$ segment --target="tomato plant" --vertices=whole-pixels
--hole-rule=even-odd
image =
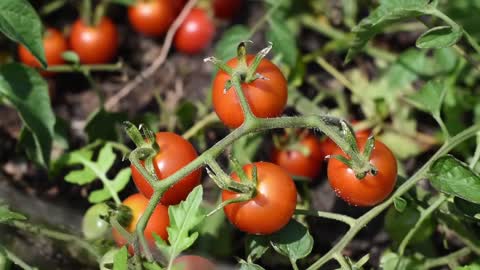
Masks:
[[[197,155],[195,148],[187,141],[177,134],[170,132],[157,132],[155,138],[160,150],[155,156],[153,160],[155,172],[160,180],[168,177],[195,159]],[[181,180],[180,182],[170,188],[163,196],[161,202],[166,205],[176,204],[185,199],[191,190],[196,186],[200,184],[201,170],[198,169],[192,172]],[[135,165],[131,165],[132,175],[133,180],[139,191],[147,197],[152,197],[153,189],[150,185],[134,166]]]
[[[144,231],[144,235],[148,242],[152,245],[154,244],[154,239],[153,235],[155,234],[161,237],[162,239],[167,240],[168,236],[167,227],[170,223],[168,212],[168,208],[162,204],[158,204],[155,208],[152,213],[152,218],[148,222]],[[130,233],[134,232],[138,222],[141,216],[147,208],[148,203],[148,199],[141,194],[137,193],[131,195],[122,202],[122,205],[126,206],[130,210],[129,213],[131,215],[130,220],[131,221],[126,224],[125,229]],[[128,243],[117,230],[113,229],[112,231],[113,237],[115,241],[118,246],[123,246]]]
[[[119,36],[116,26],[109,18],[103,17],[97,25],[88,25],[81,19],[76,20],[71,29],[69,41],[72,49],[76,52],[80,59],[81,63],[86,64],[95,64],[106,63],[114,59],[117,53],[118,48]]]
[[[271,156],[272,162],[284,168],[292,175],[302,176],[314,179],[319,175],[324,157],[322,145],[319,139],[315,136],[311,134],[304,134],[293,144],[280,149],[275,147],[272,151]]]
[[[175,8],[173,2],[170,0],[156,0],[154,1],[137,1],[135,5],[128,8],[128,15],[129,21],[135,30],[147,36],[159,36],[165,34],[173,21],[175,17]]]
[[[184,255],[179,257],[174,260],[174,265],[178,266],[179,267],[184,267],[181,269],[186,270],[215,270],[216,268],[214,264],[210,261],[207,259],[200,256],[192,255]]]
[[[225,214],[232,224],[240,230],[253,234],[270,234],[276,232],[286,225],[291,218],[295,209],[297,196],[295,184],[286,171],[280,167],[274,164],[266,162],[258,162],[246,165],[242,168],[249,180],[252,181],[254,167],[256,170],[257,175],[256,194],[248,201],[230,204],[224,207]],[[230,191],[222,191],[222,201],[230,200],[240,195]],[[237,173],[233,173],[231,176],[234,181],[241,181]]]
[[[109,207],[104,203],[96,204],[90,207],[85,214],[83,218],[82,225],[82,230],[85,238],[90,239],[97,239],[103,236],[107,232],[109,228],[109,224],[106,219],[109,213],[108,214]]]
[[[331,158],[328,163],[327,173],[329,182],[337,195],[350,204],[356,206],[372,206],[378,204],[390,195],[395,185],[397,176],[397,162],[395,157],[388,147],[376,139],[369,161],[379,171],[374,175],[368,175],[363,179],[358,179],[354,171],[341,161],[335,158]],[[360,151],[364,151],[367,138],[365,137],[357,138]],[[345,155],[341,149],[337,149],[332,155]]]
[[[253,114],[258,117],[263,118],[274,117],[280,115],[284,110],[287,100],[287,83],[285,78],[279,68],[270,61],[263,58],[255,72],[268,79],[257,79],[247,83],[242,83],[242,88]],[[212,89],[212,98],[214,110],[225,125],[231,128],[239,127],[244,122],[244,116],[241,112],[241,104],[233,87],[229,89],[225,92],[225,87],[227,83],[232,77],[221,69],[214,78]],[[233,69],[238,66],[239,62],[237,58],[233,58],[225,64]],[[254,56],[249,54],[246,58],[247,66],[252,64]]]
[[[191,9],[191,11],[175,34],[174,42],[175,48],[179,51],[183,53],[191,54],[195,54],[199,53],[205,49],[211,42],[216,32],[216,28],[212,19],[210,18],[205,10],[197,8]]]
[[[62,33],[58,30],[53,28],[47,28],[43,36],[43,48],[44,46],[46,60],[49,66],[60,65],[64,63],[62,55],[68,48],[68,44],[65,38]],[[40,67],[41,65],[38,61],[23,45],[18,45],[18,56],[21,62],[29,66],[36,67]],[[52,73],[43,72],[42,75],[49,75]]]

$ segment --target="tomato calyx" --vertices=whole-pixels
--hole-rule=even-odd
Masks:
[[[325,158],[334,158],[345,164],[355,172],[355,175],[358,180],[362,180],[369,174],[373,175],[373,176],[377,175],[378,171],[376,167],[370,163],[370,158],[374,148],[375,140],[373,136],[369,137],[365,145],[363,152],[361,154],[358,147],[357,140],[354,132],[350,126],[346,122],[342,120],[340,121],[342,128],[341,132],[347,142],[349,149],[344,149],[344,152],[347,154],[348,158],[342,155],[330,155]]]

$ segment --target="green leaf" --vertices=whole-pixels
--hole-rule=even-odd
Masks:
[[[401,134],[397,132],[393,131],[387,131],[379,136],[379,140],[380,140],[389,147],[398,159],[405,159],[414,156],[418,155],[422,150],[420,145],[418,141],[417,141],[407,134]]]
[[[78,64],[80,63],[80,59],[77,53],[73,51],[67,51],[62,54],[62,58],[66,61],[73,64]]]
[[[399,212],[403,212],[405,208],[407,205],[407,201],[401,197],[394,197],[394,205],[395,209],[399,211]]]
[[[35,10],[27,0],[0,0],[0,31],[4,33],[7,37],[16,42],[23,44],[39,61],[43,67],[47,66],[43,45],[42,30],[42,23]]]
[[[357,26],[352,29],[354,35],[354,39],[346,57],[346,62],[349,62],[357,53],[361,51],[368,41],[383,30],[384,27],[399,21],[420,16],[426,13],[432,8],[429,4],[429,0],[383,0],[378,8],[371,12],[369,16],[363,19]]]
[[[475,173],[465,164],[453,157],[453,156],[448,155],[440,158],[434,162],[430,168],[431,175],[430,180],[431,184],[438,190],[447,194],[456,196],[473,203],[480,204],[480,177]]]
[[[227,61],[236,56],[237,45],[242,41],[244,41],[249,38],[250,33],[248,28],[242,25],[235,25],[230,28],[224,32],[222,36],[215,46],[215,51],[214,55],[221,60]]]
[[[84,185],[90,183],[96,179],[96,175],[94,171],[90,168],[85,166],[83,169],[81,169],[69,172],[70,173],[65,176],[65,180],[70,183],[73,183],[79,185]],[[90,151],[79,150],[71,153],[71,154],[65,158],[67,159],[65,163],[69,165],[82,164],[82,160],[90,160],[94,154]]]
[[[437,80],[433,81],[430,81],[426,84],[424,86],[420,91],[416,92],[408,97],[408,100],[415,106],[419,109],[432,114],[437,115],[440,113],[441,106],[443,102],[446,92],[447,87],[444,87],[443,83]]]
[[[245,248],[247,255],[247,259],[249,262],[253,262],[261,258],[270,247],[269,245],[268,238],[266,237],[255,235],[248,235],[246,241],[246,248]]]
[[[127,249],[125,246],[122,248],[115,254],[114,259],[113,270],[127,270],[128,268],[128,254]]]
[[[116,176],[109,184],[112,190],[117,193],[121,191],[125,188],[129,181],[130,180],[131,172],[130,168],[126,168],[122,170],[116,175]],[[90,203],[99,203],[107,200],[111,198],[112,196],[111,191],[104,185],[103,189],[96,190],[90,193],[88,199]]]
[[[2,246],[0,244],[0,269],[5,270],[10,270],[11,268],[12,263],[11,262],[8,258],[8,254],[7,256],[6,252]]]
[[[0,223],[4,223],[13,220],[26,220],[26,217],[20,213],[14,212],[10,210],[9,209],[8,205],[2,204],[0,204]]]
[[[394,207],[390,207],[385,216],[385,229],[391,238],[398,244],[401,242],[408,233],[415,225],[420,217],[420,213],[413,204],[409,204],[402,212],[397,211]],[[421,225],[410,240],[410,244],[418,244],[423,242],[429,239],[432,235],[435,229],[435,224],[432,218],[428,217]]]
[[[296,220],[292,219],[283,229],[276,233],[270,236],[271,246],[279,253],[290,258],[291,261],[295,261],[299,259],[303,258],[309,255],[312,250],[313,246],[313,238],[306,227],[301,224]]]
[[[265,270],[264,268],[259,265],[253,263],[243,262],[245,261],[241,262],[240,263],[240,270]]]
[[[417,39],[416,44],[417,48],[428,49],[434,49],[450,47],[456,44],[462,37],[463,33],[460,27],[456,28],[449,26],[439,26],[430,29],[424,33]]]
[[[144,262],[143,265],[146,270],[164,270],[164,268],[163,268],[156,263],[154,262]]]
[[[177,117],[177,121],[180,126],[182,129],[186,129],[192,126],[193,126],[195,120],[197,115],[197,107],[191,102],[187,101],[182,103],[176,108],[177,109],[175,113]]]
[[[454,204],[456,209],[458,210],[464,215],[469,218],[474,219],[478,219],[477,216],[480,212],[480,204],[476,204],[460,198],[455,196],[454,200]]]
[[[476,263],[468,265],[461,267],[455,269],[457,270],[480,270],[480,265],[479,263]]]
[[[291,32],[286,23],[286,19],[278,16],[273,16],[269,21],[269,25],[270,27],[266,34],[267,40],[273,43],[273,50],[275,54],[280,55],[283,62],[284,62],[289,66],[295,66],[297,61],[298,55],[299,54],[296,43],[295,35]]]
[[[382,256],[380,260],[380,269],[384,269],[386,270],[390,269],[401,270],[418,270],[422,269],[422,265],[420,261],[419,260],[412,257],[402,256],[390,251],[386,251]]]
[[[173,260],[177,256],[183,251],[187,249],[195,242],[198,237],[198,232],[192,232],[196,226],[202,222],[205,216],[204,214],[200,212],[200,205],[202,201],[203,193],[202,185],[199,185],[189,194],[186,200],[177,205],[170,206],[168,210],[170,219],[170,225],[167,227],[169,244],[165,243],[158,235],[154,235],[156,246],[162,251],[168,254],[169,260]]]
[[[112,144],[107,143],[100,151],[98,158],[98,165],[102,171],[106,172],[107,171],[111,168],[115,160],[116,156],[111,145]]]
[[[114,141],[118,141],[118,133],[117,126],[123,122],[126,118],[125,113],[114,113],[108,112],[101,108],[93,113],[89,116],[85,129],[86,132],[90,141],[94,141],[98,139]]]
[[[43,166],[48,167],[50,160],[50,155],[54,133],[55,117],[51,107],[47,84],[41,76],[33,69],[15,63],[0,66],[0,95],[6,98],[16,108],[25,127],[25,131],[22,133],[21,142],[31,142],[23,144],[30,148],[27,153],[32,154],[31,159]],[[0,1],[0,6],[9,1]]]

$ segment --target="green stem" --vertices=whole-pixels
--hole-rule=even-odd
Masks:
[[[259,29],[261,27],[267,22],[270,17],[281,5],[281,1],[277,1],[259,20],[253,25],[248,35],[248,39],[252,38],[252,37]]]
[[[470,160],[469,168],[473,170],[480,159],[480,131],[476,136],[476,146],[474,154],[471,161]]]
[[[296,215],[305,215],[324,218],[339,221],[344,223],[350,226],[351,227],[355,225],[356,221],[356,219],[350,217],[345,215],[327,212],[312,210],[296,209],[295,212]]]
[[[96,27],[101,21],[101,20],[104,16],[108,8],[109,2],[108,0],[102,0],[97,6],[95,9],[94,14],[93,23]]]
[[[53,1],[46,4],[41,8],[39,13],[43,16],[49,15],[49,14],[54,12],[58,10],[64,6],[67,2],[67,0],[55,0],[57,1]]]
[[[450,137],[450,134],[447,127],[444,122],[440,116],[434,113],[435,114],[432,114],[433,117],[436,121],[440,127],[444,137],[447,141]]]
[[[183,138],[187,140],[194,136],[195,135],[201,130],[207,126],[208,126],[219,121],[219,119],[216,113],[215,112],[211,112],[193,125],[193,126],[182,135]]]
[[[4,250],[9,260],[19,267],[25,270],[38,270],[38,268],[30,266],[20,258],[6,248],[2,247],[2,250]]]
[[[299,270],[298,266],[297,265],[295,260],[291,257],[288,258],[290,258],[290,262],[292,266],[293,270]]]
[[[440,194],[438,198],[426,209],[422,212],[420,217],[412,229],[410,230],[409,231],[400,244],[399,247],[398,251],[400,256],[404,256],[403,255],[407,246],[414,234],[415,234],[426,219],[447,200],[446,196],[442,194]]]
[[[121,62],[116,62],[118,63],[110,64],[102,64],[80,65],[58,65],[50,66],[46,69],[44,70],[51,72],[61,73],[82,72],[80,73],[87,72],[111,72],[120,71],[123,67],[123,63]]]
[[[395,197],[403,195],[405,193],[414,186],[415,186],[417,182],[424,178],[431,164],[436,160],[467,139],[475,135],[480,129],[480,124],[476,124],[453,137],[438,150],[418,171],[396,190],[394,194],[387,200],[373,208],[358,219],[354,226],[349,229],[349,230],[337,244],[325,254],[310,266],[306,270],[313,270],[318,269],[327,262],[331,260],[335,254],[342,251],[345,247],[357,234],[361,230],[374,218],[377,216],[392,204]]]
[[[338,81],[347,88],[351,90],[353,92],[357,92],[359,91],[355,91],[355,88],[348,78],[346,78],[343,74],[330,64],[322,57],[321,56],[317,56],[316,61],[317,63]]]
[[[22,230],[27,231],[35,235],[41,235],[57,240],[69,243],[73,242],[87,251],[94,256],[97,261],[101,258],[101,254],[92,246],[86,241],[76,236],[70,234],[57,231],[50,229],[45,228],[23,221],[16,220],[6,224],[12,225],[17,228]]]
[[[146,240],[144,235],[144,231],[149,219],[157,205],[160,203],[160,200],[164,193],[169,187],[155,190],[149,201],[147,207],[142,215],[139,220],[136,227],[136,233],[138,237],[141,246],[146,257],[149,261],[153,261],[153,257],[148,244]]]
[[[153,149],[152,148],[140,147],[142,148],[138,148],[131,152],[132,153],[128,156],[130,161],[142,175],[147,181],[152,188],[156,185],[156,183],[160,182],[156,174],[152,174],[142,165],[140,161],[143,157],[147,155],[146,153],[153,153]]]
[[[242,111],[244,115],[244,125],[255,122],[256,118],[252,111],[250,107],[247,99],[242,89],[241,85],[240,80],[237,76],[233,76],[231,80],[236,93],[241,105]]]
[[[463,248],[445,256],[444,256],[432,259],[429,259],[424,262],[422,270],[423,269],[428,269],[435,268],[441,266],[450,264],[452,261],[456,261],[470,254],[471,252],[470,248],[466,247]]]
[[[80,12],[82,14],[80,14],[84,23],[85,24],[89,26],[93,25],[92,24],[92,0],[83,0]]]
[[[468,42],[476,52],[478,54],[480,54],[480,45],[478,43],[467,31],[463,30],[463,32]]]
[[[342,254],[338,253],[336,253],[333,257],[340,265],[342,270],[347,270],[351,269],[350,265],[348,263],[345,259],[345,258]]]

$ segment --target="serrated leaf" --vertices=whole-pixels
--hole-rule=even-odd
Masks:
[[[113,191],[117,193],[124,189],[130,180],[131,172],[130,168],[126,168],[122,170],[121,170],[114,179],[109,183],[110,187]],[[112,196],[111,192],[108,188],[104,186],[102,189],[96,190],[90,193],[89,197],[88,198],[89,202],[94,203],[99,203],[107,200],[111,198]]]
[[[127,249],[124,245],[114,256],[114,259],[113,270],[127,270],[128,268],[128,254]]]
[[[26,217],[23,215],[19,213],[9,210],[9,208],[8,206],[4,204],[0,204],[0,223],[4,223],[13,220],[26,220]]]
[[[240,270],[265,270],[264,268],[259,265],[252,263],[245,262],[241,262],[240,265]]]
[[[285,227],[278,232],[270,236],[271,245],[277,252],[289,258],[293,261],[303,258],[309,255],[312,250],[313,246],[313,238],[306,227],[301,224],[296,220],[292,219]]]
[[[440,158],[434,162],[430,168],[431,175],[430,180],[431,184],[438,190],[449,195],[453,195],[476,204],[480,204],[480,177],[475,173],[465,164],[452,156],[448,155]]]
[[[275,54],[280,55],[283,62],[285,62],[289,66],[295,66],[297,61],[298,55],[299,53],[296,44],[296,40],[294,35],[288,27],[284,18],[280,18],[274,15],[269,21],[269,25],[270,27],[266,34],[268,41],[272,42],[273,46],[273,50]]]
[[[390,148],[396,157],[402,160],[416,155],[422,152],[422,149],[418,141],[412,138],[408,135],[400,134],[397,132],[391,131],[387,131],[379,136],[379,140],[380,140]]]
[[[242,41],[244,41],[249,38],[250,33],[248,28],[242,25],[235,25],[230,28],[224,32],[221,38],[217,43],[215,47],[215,52],[214,54],[218,59],[226,61],[236,56],[237,45]]]
[[[0,0],[0,31],[13,41],[21,43],[39,60],[43,67],[47,66],[43,44],[42,31],[42,23],[35,10],[27,0]]]
[[[95,173],[89,168],[85,167],[84,169],[72,171],[65,176],[65,179],[67,182],[79,185],[85,185],[94,181],[97,177]]]
[[[203,195],[203,190],[201,185],[193,189],[188,196],[186,200],[177,205],[170,206],[168,210],[169,213],[170,223],[167,228],[169,244],[168,246],[159,236],[155,237],[155,242],[157,247],[168,255],[169,259],[172,260],[179,254],[191,246],[198,237],[198,232],[192,232],[194,228],[202,222],[205,216],[200,211],[200,206]]]
[[[28,152],[34,155],[29,157],[39,164],[45,167],[49,167],[51,149],[54,135],[55,116],[52,109],[48,92],[48,87],[44,79],[35,70],[16,63],[0,66],[0,95],[6,98],[15,108],[19,114],[28,134],[23,136],[29,136],[32,143],[30,146],[35,148]],[[1,0],[0,7],[5,3]]]
[[[434,49],[445,48],[450,47],[456,44],[462,37],[463,33],[460,27],[456,28],[449,26],[439,26],[430,29],[424,33],[417,39],[416,44],[417,48],[428,49]]]
[[[114,152],[113,151],[112,145],[108,143],[106,143],[102,149],[100,151],[98,158],[97,163],[99,167],[103,172],[107,172],[112,166],[115,160],[116,156]]]
[[[429,4],[429,0],[383,0],[378,8],[371,12],[369,16],[360,21],[360,23],[352,29],[354,35],[354,39],[346,57],[346,62],[349,62],[365,45],[368,41],[383,30],[383,28],[393,23],[410,18],[418,17],[428,12],[431,7]]]
[[[261,258],[269,248],[269,242],[267,237],[260,236],[254,235],[248,235],[246,241],[246,247],[247,259],[249,262],[253,262]]]

